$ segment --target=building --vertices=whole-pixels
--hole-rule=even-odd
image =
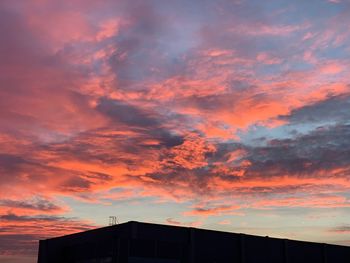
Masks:
[[[350,263],[350,247],[309,242],[298,241],[216,231],[174,226],[135,222],[132,221],[125,223],[55,238],[40,241],[38,263],[261,263]]]

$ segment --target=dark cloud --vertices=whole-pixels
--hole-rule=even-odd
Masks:
[[[285,120],[293,124],[321,123],[324,122],[345,123],[350,120],[350,94],[343,94],[341,95],[331,96],[321,101],[316,102],[313,104],[304,106],[300,108],[295,109],[288,115],[278,117],[282,120]]]
[[[107,116],[112,120],[112,127],[122,129],[121,125],[125,125],[123,128],[127,130],[130,129],[140,134],[138,139],[136,135],[136,139],[135,144],[142,145],[144,140],[154,139],[159,141],[162,146],[172,147],[181,144],[183,140],[182,137],[173,133],[169,130],[163,127],[163,124],[167,123],[166,117],[164,117],[156,113],[122,101],[106,99],[101,99],[97,107],[98,111]]]
[[[56,169],[61,172],[65,179],[56,186],[59,191],[75,193],[84,192],[91,190],[96,185],[105,185],[109,183],[113,179],[113,175],[98,172],[90,171],[78,171],[73,168],[69,169],[65,169],[52,167],[52,169]]]
[[[59,189],[65,192],[76,192],[87,191],[91,188],[92,184],[92,182],[84,178],[76,176],[77,177],[71,177],[65,180],[59,187]]]
[[[340,226],[339,226],[332,228],[328,231],[333,232],[334,232],[342,234],[349,234],[350,232],[350,226],[348,225],[342,225]]]
[[[16,155],[6,154],[2,153],[4,154],[0,154],[0,170],[2,175],[4,176],[15,173],[19,169],[20,165],[30,163],[20,156]]]
[[[249,148],[249,154],[246,158],[253,164],[247,170],[248,175],[279,176],[286,174],[290,175],[311,176],[320,171],[326,171],[341,167],[348,167],[350,158],[350,143],[349,139],[350,133],[350,125],[337,125],[333,126],[320,127],[308,134],[297,137],[293,139],[275,140],[270,141],[267,146],[263,147]]]
[[[36,235],[24,234],[0,234],[0,255],[6,255],[10,254],[17,255],[33,255],[37,254],[38,240],[38,236]]]
[[[132,127],[147,127],[158,126],[159,124],[154,115],[153,117],[150,112],[143,111],[135,106],[128,104],[125,102],[116,100],[102,99],[97,106],[97,110],[111,118],[113,120]]]
[[[44,198],[40,197],[36,197],[29,200],[9,200],[11,199],[0,200],[0,206],[2,206],[12,208],[22,208],[32,210],[36,210],[44,212],[51,212],[60,211],[62,208],[54,203]]]
[[[10,214],[0,215],[1,220],[8,221],[19,222],[17,221],[24,222],[43,221],[55,221],[64,219],[63,217],[51,216],[31,216],[19,215],[8,213]]]
[[[45,222],[49,224],[52,224],[52,230],[55,230],[55,226],[56,226],[58,230],[61,224],[61,226],[67,223],[67,227],[66,231],[70,229],[70,227],[75,227],[79,229],[85,230],[91,228],[91,225],[90,225],[85,222],[81,222],[76,218],[59,216],[45,215],[30,216],[24,215],[18,215],[10,213],[6,214],[0,215],[1,220],[9,222],[9,223],[24,222],[33,223],[28,225],[23,225],[23,227],[25,227],[29,229],[34,228],[40,228],[40,225],[35,225],[36,223]],[[41,235],[45,235],[47,233],[41,233]],[[46,226],[44,223],[42,226]]]

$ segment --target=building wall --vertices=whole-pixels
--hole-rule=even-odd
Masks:
[[[40,244],[38,263],[160,263],[256,263],[260,262],[265,263],[350,263],[350,247],[272,238],[197,229],[149,224],[133,222],[123,224],[43,241]]]

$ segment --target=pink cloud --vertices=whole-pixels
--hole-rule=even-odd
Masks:
[[[280,64],[282,61],[282,60],[276,57],[274,57],[269,54],[262,52],[263,53],[259,53],[257,57],[257,60],[262,63],[270,65],[276,64]]]
[[[225,214],[232,215],[242,215],[242,213],[236,211],[242,208],[241,207],[237,205],[220,205],[222,206],[208,207],[197,207],[191,211],[187,211],[182,214],[185,216],[205,216],[203,217],[212,216],[216,216]]]
[[[218,224],[223,225],[231,225],[231,221],[226,219],[227,220],[223,220],[219,222],[218,223]]]
[[[342,64],[334,62],[329,62],[331,63],[326,63],[325,65],[321,66],[320,71],[320,72],[324,74],[331,75],[340,73],[344,71],[344,68]]]

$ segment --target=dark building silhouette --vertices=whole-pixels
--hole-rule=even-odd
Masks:
[[[350,247],[309,242],[298,241],[216,231],[174,226],[163,225],[135,222],[134,221],[121,224],[69,235],[40,241],[38,263],[305,263],[350,263]]]

